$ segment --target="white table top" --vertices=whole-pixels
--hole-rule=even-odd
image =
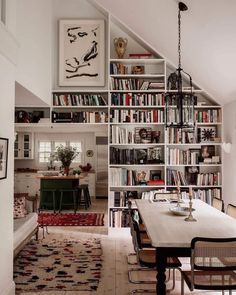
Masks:
[[[223,238],[230,237],[236,237],[236,220],[229,216],[210,206],[204,202],[199,200],[193,200],[193,207],[195,210],[193,213],[193,217],[197,219],[197,222],[187,222],[184,220],[187,216],[177,216],[169,211],[170,206],[176,206],[176,204],[164,203],[152,203],[148,200],[136,200],[137,207],[144,223],[145,223],[150,240],[151,239],[153,247],[167,247],[190,248],[191,240],[195,237]],[[184,205],[188,206],[188,202]]]

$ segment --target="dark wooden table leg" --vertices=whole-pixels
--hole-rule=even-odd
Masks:
[[[157,274],[156,279],[157,277],[156,293],[159,295],[166,295],[166,283],[165,285],[166,277],[165,273],[166,271],[167,261],[167,257],[164,251],[162,251],[159,249],[158,248],[156,252],[157,270]]]

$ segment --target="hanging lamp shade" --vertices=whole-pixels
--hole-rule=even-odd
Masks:
[[[178,23],[178,51],[179,63],[178,67],[168,78],[167,87],[168,91],[165,95],[165,113],[166,127],[181,128],[195,128],[195,108],[194,108],[197,103],[197,98],[193,92],[192,78],[189,74],[183,71],[181,64],[181,11],[185,11],[189,8],[182,2],[179,2]],[[183,91],[183,87],[182,72],[189,78],[186,78],[186,91]]]

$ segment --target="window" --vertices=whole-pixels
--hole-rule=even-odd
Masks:
[[[82,161],[82,142],[80,141],[72,141],[74,142],[66,141],[39,141],[39,147],[38,151],[39,157],[39,164],[45,164],[49,163],[51,154],[55,152],[56,152],[56,148],[61,145],[63,146],[67,146],[76,147],[79,154],[73,161],[72,163],[81,163]],[[54,161],[54,164],[58,165],[60,164],[59,161]]]
[[[39,144],[39,163],[47,163],[49,162],[49,158],[52,151],[52,143],[49,141],[40,141]]]

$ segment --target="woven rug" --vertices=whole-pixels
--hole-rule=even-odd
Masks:
[[[39,216],[38,221],[39,225],[52,226],[103,226],[104,224],[104,214],[102,213],[50,213],[40,213]]]
[[[99,281],[101,274],[102,261],[101,256],[102,254],[101,243],[99,239],[90,239],[85,241],[73,240],[62,240],[64,241],[53,240],[47,243],[40,241],[32,240],[20,253],[14,264],[14,280],[16,284],[16,294],[26,291],[36,292],[41,291],[53,291],[57,290],[70,291],[77,291],[81,290],[86,291],[96,291],[98,287]]]

